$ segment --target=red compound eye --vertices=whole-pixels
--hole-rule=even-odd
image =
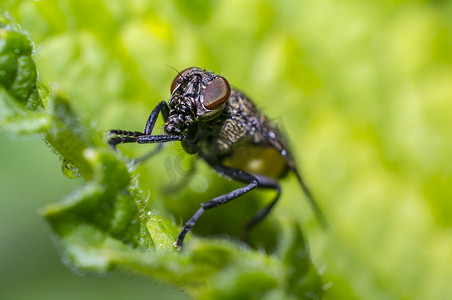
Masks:
[[[206,109],[213,109],[226,102],[225,101],[229,98],[231,91],[230,85],[226,79],[222,77],[218,77],[210,82],[206,88],[203,93],[203,103]]]

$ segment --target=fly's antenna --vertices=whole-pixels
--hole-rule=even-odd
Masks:
[[[164,65],[172,69],[178,73],[180,77],[185,78],[178,70],[173,67],[169,65],[163,64]]]

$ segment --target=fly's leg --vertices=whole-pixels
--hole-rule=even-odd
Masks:
[[[132,135],[134,136],[126,135],[116,136],[110,139],[109,143],[114,145],[121,143],[136,143],[140,144],[155,143],[164,143],[174,141],[181,141],[185,145],[189,145],[186,147],[192,147],[189,149],[194,149],[193,151],[197,152],[197,146],[188,136],[184,135],[146,135],[141,133],[138,135]],[[114,132],[119,132],[117,131],[111,131]],[[128,133],[130,132],[125,132]]]
[[[187,149],[191,149],[191,151],[196,152],[197,148],[193,141],[184,135],[151,135],[160,112],[165,122],[168,118],[169,114],[169,108],[166,102],[163,101],[158,103],[151,113],[146,123],[144,131],[145,132],[117,130],[112,130],[108,132],[109,138],[108,143],[114,150],[118,144],[125,143],[137,143],[141,144],[146,143],[157,143],[159,144],[156,149],[135,160],[134,164],[139,164],[146,160],[157,153],[162,149],[162,143],[173,141],[181,141]]]
[[[175,246],[181,251],[185,237],[190,230],[205,211],[212,208],[219,206],[228,202],[240,196],[257,187],[258,183],[257,178],[243,171],[231,168],[224,167],[219,165],[217,166],[213,166],[218,172],[234,179],[238,178],[242,181],[248,182],[248,185],[245,186],[232,191],[228,193],[215,198],[207,202],[202,203],[201,206],[185,225],[179,235],[176,243],[175,241]]]
[[[166,102],[165,101],[161,101],[153,110],[147,120],[144,131],[144,134],[149,135],[151,135],[157,119],[158,119],[158,115],[160,111],[161,114],[165,123],[167,121],[169,114],[169,108]],[[159,143],[156,148],[142,156],[134,160],[134,165],[138,165],[142,163],[159,152],[163,148],[163,144]]]
[[[290,169],[294,172],[301,187],[320,225],[324,227],[324,228],[328,227],[328,223],[322,211],[316,201],[307,185],[303,179],[300,173],[296,167],[295,161],[288,146],[284,142],[283,140],[278,139],[274,132],[270,131],[261,131],[262,135],[273,145],[273,147],[279,151],[286,161],[286,162]]]
[[[277,193],[276,197],[271,201],[271,203],[262,209],[246,224],[242,233],[242,239],[244,242],[248,242],[249,231],[253,227],[258,223],[265,218],[275,205],[279,198],[281,193],[281,189],[279,183],[275,180],[271,178],[260,176],[255,175],[258,179],[261,186],[274,189]]]
[[[112,149],[115,149],[118,144],[125,143],[134,143],[136,142],[138,137],[144,135],[144,133],[136,131],[113,130],[108,131],[108,143]]]
[[[169,109],[168,105],[165,101],[161,101],[153,110],[150,115],[147,122],[146,123],[144,131],[144,134],[149,135],[151,134],[155,125],[157,119],[160,112],[162,113],[162,116],[165,122],[167,121],[169,114]]]
[[[169,108],[166,102],[162,101],[162,102],[158,103],[151,113],[146,123],[145,127],[144,132],[133,131],[115,130],[110,130],[108,134],[109,136],[108,143],[114,150],[118,144],[123,143],[137,143],[139,137],[146,136],[150,136],[151,135],[159,114],[161,113],[165,122],[167,120],[169,113]]]
[[[328,227],[328,223],[322,211],[315,200],[307,185],[296,168],[297,167],[293,167],[291,168],[295,174],[302,189],[307,198],[312,209],[320,225],[326,228]]]
[[[185,225],[179,235],[175,246],[181,251],[185,237],[190,230],[205,211],[212,208],[220,206],[244,194],[257,187],[277,189],[279,195],[279,186],[276,181],[265,177],[253,175],[240,170],[219,165],[211,165],[217,172],[225,176],[238,181],[247,183],[247,185],[215,198],[207,202],[202,203],[201,206]],[[257,218],[253,225],[266,216],[273,206],[274,204],[266,210],[269,210],[261,216],[256,216]],[[276,203],[276,200],[272,201]]]

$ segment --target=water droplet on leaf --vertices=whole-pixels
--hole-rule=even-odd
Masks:
[[[80,177],[80,172],[76,165],[66,160],[64,160],[62,166],[62,168],[63,174],[69,178],[74,179]]]

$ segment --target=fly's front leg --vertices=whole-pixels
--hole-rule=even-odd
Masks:
[[[189,153],[197,153],[197,145],[186,134],[176,135],[151,135],[160,112],[165,122],[168,118],[169,114],[169,108],[166,102],[162,101],[152,111],[146,123],[144,132],[133,131],[115,130],[109,131],[109,136],[108,143],[114,150],[119,143],[136,143],[140,144],[153,143],[158,143],[157,148],[153,150],[149,153],[135,160],[133,164],[139,164],[158,152],[162,149],[162,143],[174,141],[181,141],[183,148]]]
[[[115,149],[118,144],[125,143],[134,143],[136,142],[138,137],[144,135],[142,132],[135,131],[135,132],[131,131],[117,130],[110,130],[108,133],[108,142],[109,146],[113,149]]]
[[[151,135],[157,119],[158,119],[158,115],[160,111],[161,112],[164,122],[166,122],[168,118],[169,114],[169,108],[166,102],[162,101],[157,105],[151,113],[147,121],[145,126],[144,133],[146,135]],[[139,165],[143,162],[145,161],[159,152],[160,152],[163,147],[163,143],[159,143],[156,148],[142,156],[134,160],[133,164],[135,165]]]
[[[108,139],[108,143],[114,150],[118,144],[123,143],[138,143],[139,137],[147,135],[151,135],[157,119],[160,112],[166,122],[169,114],[169,109],[167,103],[163,101],[158,103],[151,113],[146,123],[145,127],[144,132],[133,131],[115,130],[110,130],[108,134],[109,138]]]
[[[147,122],[146,123],[144,131],[144,134],[149,135],[151,135],[160,111],[165,122],[167,121],[169,114],[169,109],[168,105],[165,101],[161,101],[153,110],[150,115]]]

